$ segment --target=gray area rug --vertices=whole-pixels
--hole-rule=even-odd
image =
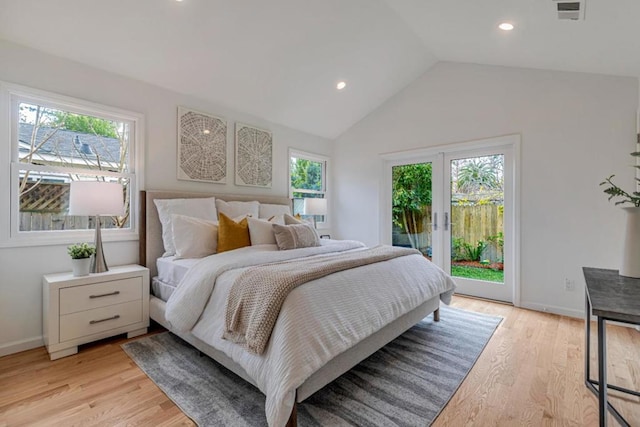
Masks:
[[[303,427],[312,426],[426,426],[432,423],[459,387],[486,345],[502,318],[441,306],[441,321],[436,323],[429,316],[298,406],[298,424]],[[123,344],[123,349],[184,413],[201,426],[267,426],[264,410],[264,396],[254,387],[208,357],[198,355],[198,351],[176,336],[167,332]]]

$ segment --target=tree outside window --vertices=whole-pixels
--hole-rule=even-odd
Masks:
[[[303,198],[326,198],[326,179],[327,159],[322,157],[306,153],[290,151],[290,195],[293,200],[293,214],[302,214]],[[324,215],[318,215],[315,220],[319,223],[327,222]]]

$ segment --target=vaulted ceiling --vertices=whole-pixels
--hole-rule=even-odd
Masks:
[[[428,0],[139,0],[0,0],[0,38],[193,96],[316,135],[333,139],[441,60],[633,76],[640,76],[640,0],[587,0],[585,21],[558,21],[553,0],[494,0],[472,1]],[[496,26],[506,20],[516,25],[512,32],[501,32]],[[336,82],[344,80],[348,86],[342,91],[336,90]]]

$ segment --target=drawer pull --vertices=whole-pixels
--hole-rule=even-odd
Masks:
[[[115,291],[113,292],[104,294],[94,295],[90,295],[89,298],[92,299],[99,298],[103,297],[116,295],[120,294],[120,291]]]
[[[97,320],[92,320],[88,323],[91,324],[95,324],[111,320],[119,319],[120,317],[120,315],[115,315],[113,316],[108,318]]]

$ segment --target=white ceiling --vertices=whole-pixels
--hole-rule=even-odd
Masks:
[[[491,0],[473,1],[429,0],[198,0],[46,0],[0,0],[0,37],[14,42],[197,97],[277,123],[329,138],[336,137],[426,71],[436,62],[444,60],[634,76],[640,76],[640,0],[587,0],[586,20],[582,22],[557,21],[552,0]],[[508,34],[495,29],[504,19],[513,22],[517,28]],[[341,79],[349,85],[339,93],[334,86]]]

